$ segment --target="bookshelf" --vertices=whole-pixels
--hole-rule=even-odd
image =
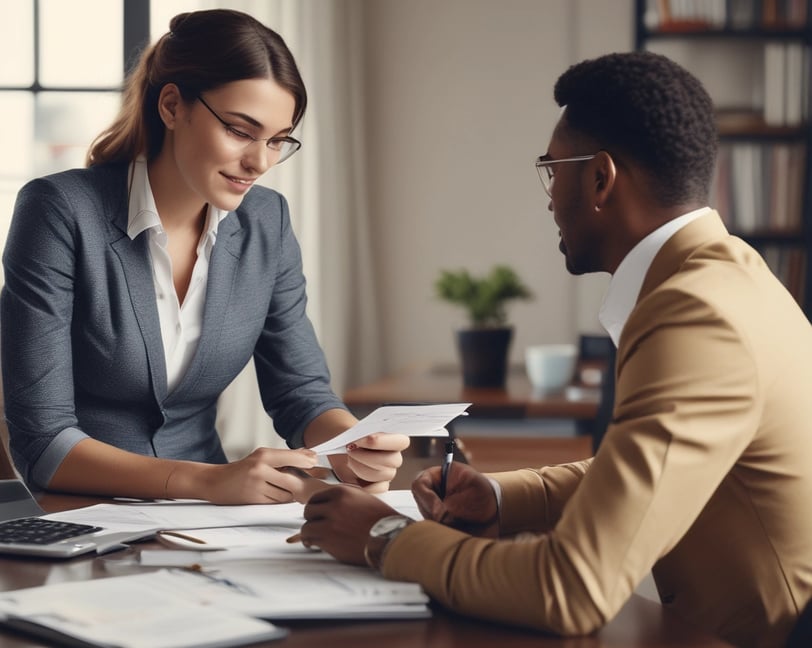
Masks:
[[[812,319],[812,140],[812,125],[810,121],[810,51],[812,47],[812,13],[809,0],[635,0],[635,48],[657,51],[683,64],[704,83],[716,104],[719,139],[719,151],[710,204],[717,209],[731,232],[743,238],[761,252],[768,264],[802,306],[808,318]]]

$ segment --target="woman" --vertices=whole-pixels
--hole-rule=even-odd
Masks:
[[[299,247],[292,230],[285,198],[272,190],[253,186],[259,177],[301,147],[291,134],[306,110],[306,93],[294,59],[280,36],[246,14],[222,9],[181,14],[172,19],[169,32],[147,50],[127,81],[119,117],[92,145],[87,166],[31,181],[19,193],[4,257],[5,283],[0,301],[3,378],[12,457],[25,480],[35,487],[70,492],[141,497],[199,498],[225,504],[289,501],[301,487],[301,480],[283,467],[312,468],[317,458],[307,449],[341,432],[357,422],[331,390],[325,360],[305,311],[306,297]],[[214,426],[217,398],[253,355],[263,403],[292,450],[261,448],[240,460],[228,464]],[[330,462],[338,478],[376,491],[388,488],[409,438],[399,435],[370,435]]]

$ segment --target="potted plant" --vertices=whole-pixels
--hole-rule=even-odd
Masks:
[[[507,322],[507,301],[532,298],[532,293],[519,278],[512,268],[504,265],[497,265],[485,277],[475,277],[465,270],[452,271],[442,270],[435,284],[436,295],[446,301],[463,307],[466,311],[470,326],[457,331],[457,345],[461,361],[464,387],[505,387],[508,353],[514,330]]]

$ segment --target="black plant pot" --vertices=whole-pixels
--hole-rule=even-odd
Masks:
[[[457,331],[457,344],[462,365],[463,383],[465,387],[482,387],[501,388],[505,387],[509,350],[513,332],[511,326],[502,328],[466,329]]]

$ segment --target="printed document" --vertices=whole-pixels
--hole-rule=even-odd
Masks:
[[[320,455],[341,454],[346,452],[346,446],[353,442],[370,434],[379,432],[402,434],[412,437],[421,436],[448,436],[448,431],[443,427],[459,416],[464,415],[472,403],[454,403],[452,404],[415,405],[400,405],[384,406],[377,409],[344,432],[329,440],[312,448],[313,451]]]

